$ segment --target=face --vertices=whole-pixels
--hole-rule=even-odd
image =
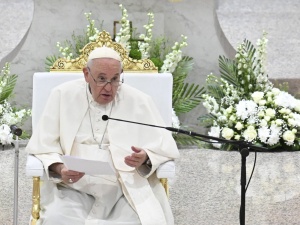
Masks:
[[[83,70],[86,82],[89,84],[93,98],[97,103],[102,104],[107,104],[113,100],[117,92],[118,86],[115,86],[110,83],[107,83],[103,86],[97,86],[95,80],[98,81],[104,80],[109,81],[116,81],[120,80],[120,76],[122,72],[121,63],[115,59],[107,58],[102,58],[98,59],[93,59],[91,63],[86,67]]]

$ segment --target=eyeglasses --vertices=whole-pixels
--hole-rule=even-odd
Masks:
[[[94,77],[91,72],[91,71],[89,67],[87,67],[91,76],[98,87],[102,87],[107,85],[109,82],[112,86],[116,87],[120,86],[123,82],[123,81],[124,80],[120,81],[118,76],[118,78],[113,78],[113,79],[109,81],[104,78],[106,77],[100,76],[97,78],[97,81]]]

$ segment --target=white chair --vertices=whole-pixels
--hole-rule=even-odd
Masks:
[[[145,73],[140,74],[138,73],[124,73],[124,82],[146,93],[152,97],[160,112],[167,126],[172,126],[172,84],[173,79],[171,74]],[[33,77],[32,115],[32,127],[33,133],[37,124],[46,102],[52,88],[64,82],[76,79],[83,78],[83,73],[45,73],[35,73]],[[31,224],[36,224],[36,222],[39,218],[40,204],[40,180],[44,175],[44,170],[42,162],[32,155],[28,155],[26,167],[26,174],[33,178],[32,215]],[[167,179],[175,177],[175,165],[174,161],[170,161],[161,165],[157,170],[157,174],[165,188],[168,196],[168,188]]]

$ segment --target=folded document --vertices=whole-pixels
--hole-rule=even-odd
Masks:
[[[115,175],[114,171],[108,162],[105,162],[93,160],[89,160],[77,157],[63,155],[65,156],[61,156],[61,158],[66,167],[70,170],[81,172],[82,172],[88,175]]]

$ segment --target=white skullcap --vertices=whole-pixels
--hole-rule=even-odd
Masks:
[[[102,47],[97,48],[90,52],[88,59],[88,61],[93,60],[91,59],[104,58],[110,58],[115,59],[121,62],[122,61],[120,56],[116,51],[111,48],[109,48],[104,46]]]

